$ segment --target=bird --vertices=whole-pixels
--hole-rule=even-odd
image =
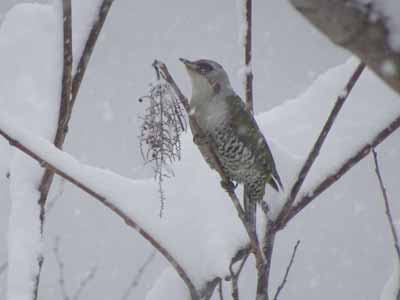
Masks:
[[[220,183],[226,188],[233,188],[229,183],[233,181],[239,184],[243,184],[250,201],[254,203],[262,203],[265,193],[266,184],[270,184],[276,191],[283,191],[283,186],[270,149],[252,114],[241,99],[235,92],[232,87],[227,73],[219,63],[208,59],[201,59],[193,61],[183,58],[179,58],[186,68],[191,81],[192,89],[192,96],[190,100],[190,114],[196,121],[197,125],[204,136],[199,137],[194,134],[194,141],[199,147],[201,153],[208,164],[212,169],[216,169],[215,162],[207,153],[206,148],[209,143],[212,147],[213,151],[217,157],[224,173],[229,181]],[[189,124],[194,133],[194,125],[190,117]]]

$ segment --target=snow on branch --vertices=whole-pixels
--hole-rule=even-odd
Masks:
[[[355,70],[346,85],[343,93],[340,93],[323,128],[314,145],[303,165],[299,173],[296,181],[293,185],[285,202],[284,206],[275,222],[274,226],[283,227],[288,223],[291,213],[292,207],[297,195],[301,188],[313,164],[317,158],[328,134],[332,127],[343,105],[357,81],[361,75],[365,67],[364,63],[360,63]]]
[[[89,179],[82,174],[83,165],[69,155],[59,150],[46,140],[35,136],[21,129],[10,119],[3,115],[0,118],[0,135],[7,139],[12,146],[15,147],[38,162],[41,166],[49,169],[56,174],[62,177],[79,188],[95,198],[123,219],[126,224],[135,230],[151,244],[155,248],[160,252],[175,269],[187,286],[192,295],[192,299],[199,299],[194,285],[181,265],[173,256],[138,223],[122,209],[113,203],[112,200],[97,191],[84,181]],[[89,172],[94,179],[97,173],[94,167]],[[93,184],[98,188],[102,184]]]
[[[334,43],[349,50],[356,55],[390,86],[400,94],[400,4],[398,0],[390,1],[366,0],[338,0],[334,1],[328,0],[291,0],[292,6]]]

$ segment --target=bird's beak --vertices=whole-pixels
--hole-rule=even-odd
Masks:
[[[197,65],[195,63],[184,58],[179,58],[180,61],[185,65],[187,69],[195,71],[197,70]]]

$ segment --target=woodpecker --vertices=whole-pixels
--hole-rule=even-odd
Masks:
[[[268,182],[277,192],[284,189],[279,177],[271,151],[253,116],[239,96],[232,89],[227,73],[219,63],[206,59],[201,59],[194,62],[180,57],[180,60],[185,66],[192,83],[192,96],[190,102],[190,112],[194,117],[204,136],[200,137],[194,136],[194,140],[198,145],[203,156],[211,168],[216,169],[213,160],[206,155],[205,143],[196,141],[196,139],[205,141],[211,144],[226,176],[232,181],[243,184],[250,200],[254,203],[260,203],[263,199],[265,192],[265,187]],[[193,132],[193,123],[190,124]],[[227,182],[222,184],[227,187]]]

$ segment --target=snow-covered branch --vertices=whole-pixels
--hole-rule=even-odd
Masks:
[[[390,86],[400,94],[400,7],[398,1],[352,0],[353,1],[341,0],[291,0],[292,5],[317,28],[334,43],[349,50],[356,55]]]
[[[323,192],[326,190],[339,180],[339,179],[364,158],[376,147],[384,141],[388,137],[400,127],[400,115],[391,122],[374,137],[369,141],[362,146],[357,150],[351,156],[344,160],[342,164],[335,171],[331,173],[327,176],[308,192],[303,195],[297,202],[293,207],[289,214],[288,218],[291,219],[296,215]]]
[[[74,104],[90,58],[97,41],[98,36],[101,30],[113,1],[104,0],[100,7],[97,18],[95,19],[79,62],[78,70],[74,76],[72,76],[73,57],[72,40],[72,7],[71,0],[63,0],[62,3],[63,51],[63,69],[62,74],[61,97],[57,126],[54,141],[55,146],[62,149],[68,130],[68,124],[71,118],[72,110]],[[48,194],[54,178],[54,173],[48,167],[43,174],[38,188],[40,195],[38,202],[40,206],[40,231],[43,235],[43,228],[45,220],[45,211]],[[34,299],[37,299],[41,269],[43,262],[43,256],[39,260],[39,267],[35,282],[34,293]]]
[[[35,136],[21,129],[11,120],[4,116],[0,116],[0,135],[7,139],[10,144],[38,162],[41,166],[49,169],[56,174],[62,177],[79,188],[95,198],[123,219],[126,224],[135,230],[151,244],[154,248],[158,250],[175,269],[187,286],[194,300],[199,299],[197,291],[195,287],[186,272],[180,264],[168,251],[163,245],[159,242],[135,220],[122,209],[113,203],[111,199],[94,189],[86,182],[88,178],[82,175],[82,169],[86,167],[81,164],[75,159],[67,154],[58,149],[46,140]],[[94,178],[96,171],[92,168],[89,172]],[[95,187],[100,187],[95,184]]]
[[[355,70],[344,88],[343,93],[340,93],[332,109],[330,114],[321,131],[313,147],[299,172],[298,176],[289,193],[284,206],[277,219],[274,225],[281,228],[284,227],[292,216],[291,213],[293,204],[312,166],[317,158],[326,139],[340,111],[357,81],[361,75],[365,67],[364,63],[360,63]]]

